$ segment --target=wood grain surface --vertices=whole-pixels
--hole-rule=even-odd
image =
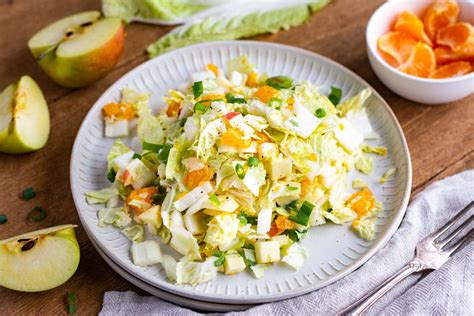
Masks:
[[[52,123],[50,139],[46,147],[38,152],[17,156],[0,154],[0,213],[8,216],[8,222],[0,227],[0,239],[41,228],[68,223],[80,224],[72,199],[69,182],[69,161],[74,138],[84,117],[93,103],[110,85],[127,72],[147,59],[145,48],[172,28],[138,24],[127,25],[125,51],[116,68],[105,78],[89,87],[75,90],[59,87],[45,75],[30,55],[26,45],[29,38],[37,31],[51,22],[82,10],[100,9],[100,0],[0,0],[0,90],[26,73],[34,78],[42,88],[49,105]],[[309,22],[299,27],[269,35],[259,36],[254,39],[281,43],[303,48],[326,56],[348,67],[365,79],[387,100],[401,124],[409,144],[413,166],[413,195],[419,192],[429,183],[464,170],[474,168],[474,95],[453,103],[435,106],[420,105],[406,100],[389,91],[376,77],[371,69],[367,58],[365,44],[365,28],[370,15],[384,0],[334,0],[329,6],[313,15]],[[0,315],[53,315],[66,314],[66,294],[70,291],[77,293],[79,315],[97,314],[100,310],[104,292],[113,290],[120,291],[132,290],[142,294],[146,294],[127,282],[109,268],[94,249],[84,231],[79,226],[77,233],[81,249],[81,262],[77,273],[65,284],[53,290],[41,293],[20,293],[0,288]],[[27,213],[36,204],[48,211],[48,217],[40,223],[29,222],[26,218]],[[25,202],[19,198],[20,191],[30,186],[34,187],[38,194],[36,198]]]

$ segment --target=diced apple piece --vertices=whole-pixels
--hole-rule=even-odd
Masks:
[[[0,241],[0,285],[13,290],[27,292],[36,292],[48,290],[56,287],[66,282],[75,272],[79,264],[80,256],[80,249],[75,236],[74,225],[62,225],[29,233]]]
[[[160,207],[159,205],[155,205],[139,215],[138,220],[142,222],[147,224],[150,229],[151,232],[155,235],[157,234],[157,230],[161,227],[162,223],[162,221],[160,211]]]
[[[280,247],[283,247],[289,244],[290,240],[288,236],[289,235],[279,235],[271,238],[271,241],[275,241],[279,243]]]
[[[151,184],[156,176],[154,172],[149,169],[140,159],[132,159],[126,169],[124,173],[124,185],[132,185],[134,189],[137,189],[145,187]]]
[[[23,76],[17,85],[11,85],[4,90],[0,97],[0,152],[15,154],[30,152],[42,148],[46,143],[48,139],[50,130],[50,120],[48,106],[41,90],[34,80],[28,76]]]
[[[255,249],[255,253],[256,259],[258,264],[276,262],[280,261],[280,246],[279,242],[275,241],[259,241],[254,244]]]
[[[132,262],[136,265],[144,267],[155,264],[161,262],[162,258],[161,250],[158,242],[152,240],[148,240],[140,243],[133,243],[130,249],[132,257]]]
[[[111,122],[111,121],[106,120],[105,123],[105,136],[111,138],[121,137],[125,137],[129,135],[129,121],[127,120],[119,120]]]
[[[260,158],[264,159],[268,159],[272,157],[276,157],[278,152],[278,147],[277,145],[273,143],[266,142],[261,144],[258,147],[258,154]]]
[[[203,197],[209,193],[213,190],[212,186],[210,182],[206,182],[195,188],[184,196],[174,202],[174,207],[179,211],[183,211],[188,208]]]
[[[206,232],[207,228],[207,224],[206,221],[207,215],[201,212],[194,214],[186,214],[183,216],[186,229],[194,235],[198,235]]]
[[[272,209],[270,208],[264,208],[263,210],[262,208],[258,214],[257,227],[257,233],[260,234],[266,234],[271,228],[272,213]]]
[[[292,162],[290,159],[283,157],[272,157],[269,162],[269,167],[268,169],[270,177],[273,180],[278,180],[287,176],[287,175],[291,174],[292,168]]]
[[[364,136],[355,129],[349,121],[348,119],[342,118],[338,126],[334,129],[335,137],[342,146],[350,153],[351,153],[358,149],[364,140]]]
[[[245,262],[242,256],[238,254],[229,254],[225,256],[224,266],[225,274],[227,275],[231,275],[239,273],[245,270],[246,266]]]
[[[124,30],[120,18],[102,18],[99,11],[87,11],[64,18],[49,25],[34,35],[28,42],[28,47],[43,69],[56,83],[66,87],[83,87],[103,77],[113,69],[122,53],[124,45]]]

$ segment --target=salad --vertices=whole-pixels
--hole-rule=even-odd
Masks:
[[[139,144],[135,150],[118,139],[114,142],[107,157],[107,177],[112,184],[107,188],[85,194],[89,204],[106,204],[98,213],[99,226],[114,225],[132,241],[131,256],[133,263],[139,266],[162,265],[169,280],[181,284],[196,284],[214,280],[219,272],[231,275],[248,269],[259,279],[271,263],[282,262],[297,270],[302,267],[310,253],[299,242],[312,227],[329,223],[342,224],[351,223],[354,232],[367,240],[374,239],[378,212],[383,208],[363,181],[354,179],[352,185],[356,192],[351,195],[345,185],[347,173],[353,169],[369,175],[373,163],[370,154],[387,155],[387,148],[367,146],[365,140],[379,137],[371,126],[364,103],[372,93],[368,88],[341,103],[342,91],[334,86],[328,98],[309,82],[296,82],[288,76],[269,77],[258,72],[244,55],[228,61],[226,72],[212,64],[205,65],[203,71],[192,74],[189,83],[179,90],[170,90],[164,100],[167,106],[156,115],[148,108],[149,94],[124,87],[120,102],[106,104],[103,108],[106,137],[129,137]],[[163,251],[165,243],[182,256],[179,260]],[[396,170],[390,169],[379,181],[386,181]]]

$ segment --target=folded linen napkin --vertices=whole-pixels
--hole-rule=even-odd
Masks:
[[[413,257],[416,244],[423,238],[438,228],[467,204],[474,199],[474,170],[469,170],[432,184],[421,193],[417,195],[411,203],[400,227],[385,247],[361,267],[344,278],[324,288],[303,296],[287,300],[256,306],[243,313],[250,315],[324,315],[333,314],[351,303],[397,271]],[[460,251],[439,270],[430,273],[411,275],[387,294],[371,308],[368,315],[453,315],[470,315],[474,310],[473,265],[472,267],[474,245],[471,243]],[[132,292],[107,292],[104,296],[103,308],[100,315],[180,315],[201,315],[191,310],[180,307],[155,297],[141,297]],[[237,312],[230,315],[241,314]]]

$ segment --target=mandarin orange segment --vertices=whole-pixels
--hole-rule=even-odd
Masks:
[[[423,22],[413,13],[409,11],[403,11],[398,17],[395,23],[394,27],[395,31],[405,32],[409,34],[417,40],[422,41],[428,45],[433,46],[432,42],[425,32]]]
[[[469,73],[472,71],[472,67],[470,63],[465,61],[462,61],[458,62],[450,63],[440,67],[430,74],[430,78],[438,79],[445,78],[456,77],[464,75]]]
[[[425,29],[426,34],[433,40],[435,40],[438,30],[446,26],[453,24],[457,21],[459,14],[460,10],[458,5],[455,0],[438,0],[431,5],[427,10],[424,15],[423,21]]]
[[[453,62],[460,61],[470,60],[470,59],[474,60],[474,56],[471,57],[467,54],[462,53],[453,51],[450,47],[441,46],[434,49],[435,58],[438,65],[441,65]]]
[[[434,53],[431,47],[426,44],[419,42],[415,46],[410,56],[406,62],[397,68],[399,70],[408,74],[415,76],[427,78],[434,71],[436,67],[436,61]]]
[[[220,139],[220,143],[222,144],[231,146],[243,149],[244,148],[248,148],[251,144],[251,140],[249,139],[244,139],[244,134],[240,130],[233,128],[229,128],[228,130],[223,133]]]
[[[472,26],[468,23],[463,22],[459,22],[452,25],[447,26],[439,30],[436,37],[436,44],[441,45],[448,46],[453,49],[457,46],[467,44],[472,36],[474,36],[474,30]]]
[[[125,120],[130,120],[134,118],[135,114],[131,105],[124,103],[109,103],[103,107],[104,116],[109,117],[115,117],[115,118],[120,120],[124,119]]]
[[[365,188],[360,191],[353,194],[347,201],[347,205],[352,209],[358,214],[359,218],[369,213],[375,206],[376,201],[374,196],[372,192],[367,188]]]
[[[183,182],[188,189],[193,189],[200,185],[203,182],[211,180],[214,174],[211,168],[207,166],[204,166],[206,167],[190,172],[186,172],[186,173],[184,177]]]
[[[265,85],[263,86],[262,86],[255,92],[254,96],[258,99],[264,103],[268,103],[272,98],[276,98],[280,95],[280,91],[270,86],[266,85]]]
[[[400,32],[396,31],[387,33],[381,36],[378,41],[378,46],[379,50],[383,53],[382,56],[388,63],[396,67],[402,64],[407,61],[411,53],[417,42],[412,36],[405,32]],[[386,55],[391,56],[387,59]]]

